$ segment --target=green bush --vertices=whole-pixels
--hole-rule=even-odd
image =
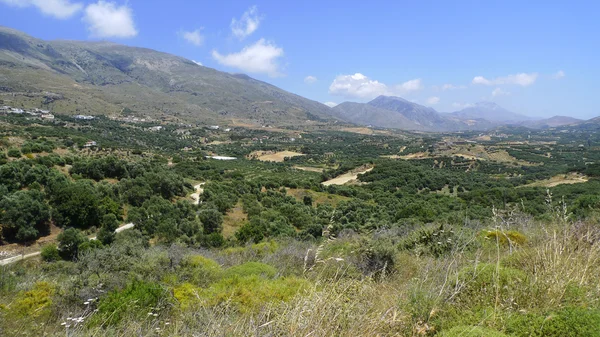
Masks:
[[[505,334],[488,328],[477,326],[457,326],[447,330],[443,331],[435,336],[446,337],[509,337]]]
[[[55,291],[53,286],[46,282],[37,282],[31,290],[19,293],[13,304],[10,307],[9,316],[16,318],[36,318],[48,316],[51,313],[52,297]]]
[[[225,278],[245,277],[250,276],[261,276],[267,278],[273,278],[277,274],[277,270],[273,267],[263,263],[257,262],[249,262],[228,268],[223,274],[224,279]]]
[[[52,262],[60,260],[60,256],[58,248],[55,244],[48,244],[44,246],[43,246],[41,250],[41,256],[44,261],[48,262]]]
[[[399,243],[399,248],[402,250],[408,250],[412,251],[418,255],[430,255],[435,257],[439,257],[449,253],[457,245],[457,236],[452,228],[446,228],[442,225],[438,226],[433,226],[423,227],[414,231]]]
[[[222,274],[222,270],[218,263],[213,260],[207,258],[200,255],[192,255],[186,257],[182,262],[180,271],[181,279],[198,286],[206,286],[219,279]]]
[[[10,157],[16,158],[20,158],[21,157],[21,153],[20,150],[15,148],[12,148],[8,150],[7,155]]]
[[[475,265],[466,267],[459,271],[458,276],[457,289],[459,293],[457,297],[458,301],[470,307],[485,306],[493,306],[497,294],[501,302],[507,306],[512,306],[514,302],[522,299],[518,296],[524,295],[527,291],[527,275],[522,271],[516,269],[499,266],[494,264],[480,263]],[[523,298],[524,302],[527,299]]]
[[[306,280],[292,277],[272,280],[267,280],[257,275],[252,276],[228,278],[222,280],[201,291],[198,295],[206,305],[216,305],[227,302],[232,304],[237,307],[239,311],[246,312],[256,311],[269,302],[277,302],[289,300],[309,284]]]
[[[141,320],[148,316],[149,312],[156,313],[168,299],[168,292],[158,284],[144,281],[133,281],[127,285],[126,289],[111,292],[105,297],[101,299],[97,307],[98,311],[90,320],[90,325],[94,326],[99,325],[115,325],[125,319],[132,320]]]
[[[515,314],[509,317],[506,322],[506,332],[517,337],[596,337],[600,336],[600,309],[576,308],[565,308],[559,311],[550,313],[543,315],[531,313],[523,314]]]

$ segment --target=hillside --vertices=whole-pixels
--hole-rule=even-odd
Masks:
[[[430,131],[484,130],[496,125],[480,118],[467,118],[463,119],[452,115],[439,113],[435,109],[417,104],[399,97],[389,96],[380,96],[367,103],[357,103],[345,102],[333,108],[334,116],[338,117],[350,122],[359,124],[402,129],[407,130]]]
[[[395,128],[406,130],[426,130],[427,128],[415,122],[396,112],[379,108],[366,104],[351,102],[344,102],[332,108],[332,115],[346,121],[350,121],[357,124],[370,125],[378,127]]]
[[[287,125],[331,119],[328,114],[330,108],[322,104],[290,93],[269,84],[251,78],[245,75],[233,75],[202,66],[184,58],[148,49],[132,47],[106,42],[43,41],[12,29],[0,27],[0,97],[8,105],[47,108],[56,113],[71,114],[77,113],[119,115],[123,110],[152,118],[174,119],[191,122],[227,122],[238,121],[259,125],[272,124]]]
[[[508,110],[493,102],[479,102],[474,105],[452,113],[450,115],[463,120],[468,119],[483,119],[492,122],[504,123],[526,121],[530,120],[531,118]]]
[[[584,122],[583,120],[567,116],[555,116],[545,119],[539,120],[535,120],[525,121],[519,124],[531,128],[543,128],[564,126],[571,125],[575,125]]]

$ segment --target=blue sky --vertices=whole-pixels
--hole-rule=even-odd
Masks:
[[[564,115],[583,118],[600,116],[600,110],[594,99],[600,88],[600,21],[598,17],[600,1],[335,1],[237,1],[233,2],[166,0],[93,1],[87,0],[0,0],[0,24],[21,30],[36,37],[46,39],[106,40],[173,53],[222,71],[243,72],[297,94],[322,102],[367,101],[381,94],[396,95],[442,111],[453,111],[482,100],[493,101],[513,111],[532,116]]]

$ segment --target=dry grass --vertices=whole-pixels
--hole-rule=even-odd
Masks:
[[[242,203],[238,202],[232,209],[227,212],[223,219],[223,229],[222,233],[225,238],[232,237],[239,228],[248,220],[247,216],[244,212]]]
[[[518,187],[553,187],[564,184],[571,184],[586,183],[589,179],[587,176],[575,173],[570,174],[565,174],[557,175],[551,178],[544,180],[537,181],[526,185],[520,186]]]
[[[248,155],[249,158],[255,158],[261,161],[279,162],[283,162],[286,157],[292,158],[298,156],[304,156],[304,154],[296,152],[290,151],[282,151],[278,152],[266,151],[255,151]]]
[[[363,174],[371,171],[374,167],[372,167],[366,168],[363,167],[356,169],[336,177],[327,181],[321,183],[325,186],[336,185],[343,185],[349,182],[353,181],[357,179],[359,174]]]

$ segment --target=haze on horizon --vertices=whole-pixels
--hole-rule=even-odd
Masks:
[[[3,17],[1,24],[43,39],[105,40],[172,53],[222,71],[245,73],[300,95],[331,105],[347,101],[366,102],[380,95],[399,96],[443,112],[456,111],[480,101],[492,101],[512,111],[535,117],[563,115],[586,119],[600,115],[594,101],[600,70],[596,63],[600,58],[599,23],[594,16],[600,8],[598,2],[584,1],[576,2],[460,1],[444,3],[425,1],[414,3],[371,2],[351,5],[341,2],[323,4],[315,1],[296,3],[261,1],[238,3],[191,3],[183,0],[165,2],[156,0],[105,1],[61,0],[0,0]]]

